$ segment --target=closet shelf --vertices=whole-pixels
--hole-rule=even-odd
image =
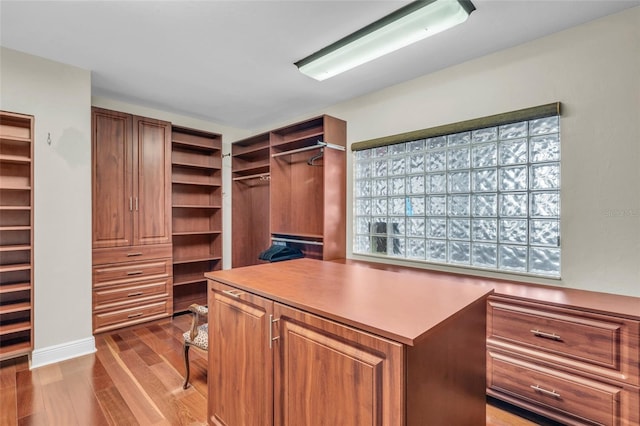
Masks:
[[[208,256],[204,257],[184,258],[175,258],[174,256],[173,263],[174,265],[179,264],[195,263],[209,261],[218,261],[222,259],[220,256]]]
[[[29,311],[31,308],[31,302],[19,302],[17,303],[9,303],[0,305],[0,313],[4,314]]]
[[[4,284],[0,285],[0,294],[4,294],[16,292],[29,291],[31,290],[31,284],[28,282],[18,282],[20,283]]]
[[[219,205],[206,205],[186,204],[176,204],[171,207],[175,208],[194,209],[220,209],[223,208]]]
[[[220,166],[192,163],[181,161],[173,161],[171,166],[175,166],[189,168],[193,169],[210,170],[219,170]]]
[[[221,234],[222,231],[218,230],[204,230],[202,231],[193,231],[177,232],[173,232],[172,236],[182,236],[201,235],[208,235]]]
[[[13,323],[0,325],[0,335],[3,336],[7,336],[7,335],[23,331],[31,330],[31,325],[30,321],[22,321]]]
[[[31,158],[22,156],[12,155],[0,155],[0,162],[8,163],[23,164],[30,164],[31,162]]]
[[[9,252],[24,251],[31,250],[31,246],[29,245],[7,245],[3,246],[0,246],[0,252]]]
[[[216,151],[221,151],[221,147],[219,147],[202,143],[183,141],[185,140],[177,140],[176,139],[172,140],[172,145],[178,146],[195,149],[203,151],[215,152]]]
[[[12,272],[30,270],[31,268],[31,264],[29,263],[21,263],[19,264],[10,264],[6,265],[4,264],[0,265],[0,272]]]
[[[211,187],[220,187],[221,183],[217,182],[213,182],[209,183],[201,182],[188,181],[178,180],[173,180],[172,182],[173,184],[186,185],[200,186]]]

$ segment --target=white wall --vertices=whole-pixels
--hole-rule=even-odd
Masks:
[[[326,112],[348,121],[348,143],[446,124],[558,101],[563,105],[561,120],[562,155],[561,186],[562,281],[529,279],[533,282],[621,294],[640,296],[640,141],[640,6],[632,9],[519,46],[452,67],[333,107]],[[348,154],[348,207],[352,202],[352,155]],[[352,211],[348,208],[347,223],[352,224]],[[353,240],[349,225],[348,242]]]
[[[70,346],[74,355],[95,350],[92,334],[91,323],[91,190],[90,98],[91,92],[90,72],[4,48],[0,49],[0,109],[33,115],[35,119],[34,179],[35,209],[34,229],[35,347],[32,360],[35,366],[66,358]],[[46,143],[49,134],[51,139],[51,146]]]

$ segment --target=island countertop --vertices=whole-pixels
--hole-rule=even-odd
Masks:
[[[289,261],[258,265],[206,273],[208,278],[298,309],[408,345],[413,346],[442,324],[469,306],[493,292],[492,288],[463,283],[453,283],[445,277],[425,279],[415,275],[398,273],[345,264],[308,259],[298,259]]]

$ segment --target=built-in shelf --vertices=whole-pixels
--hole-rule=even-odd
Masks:
[[[215,187],[220,187],[221,183],[220,182],[210,183],[203,182],[185,181],[179,181],[175,180],[171,182],[174,184],[185,185],[202,186]]]
[[[220,209],[223,208],[219,205],[195,205],[191,204],[187,205],[185,204],[181,204],[179,205],[175,205],[171,206],[174,208],[189,209]]]
[[[205,256],[205,257],[183,258],[174,258],[174,262],[173,260],[174,265],[177,264],[182,264],[193,263],[211,261],[218,261],[222,259],[222,257],[218,256]]]

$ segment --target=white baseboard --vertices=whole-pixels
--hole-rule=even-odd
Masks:
[[[96,352],[95,341],[94,337],[92,335],[91,337],[62,344],[34,350],[31,356],[30,369],[38,368],[43,366]]]

